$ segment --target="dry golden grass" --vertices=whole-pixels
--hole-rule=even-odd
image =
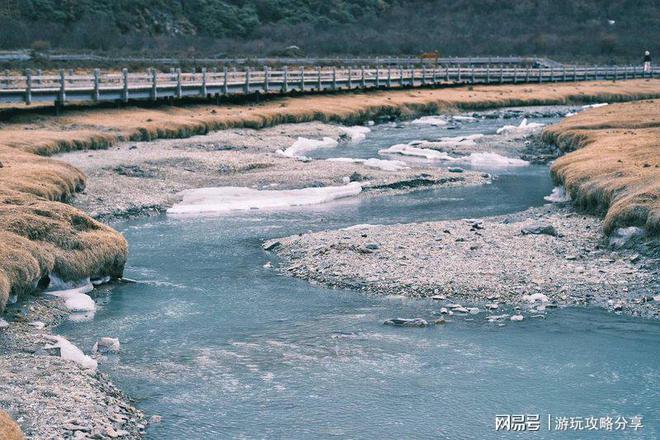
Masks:
[[[0,410],[0,440],[24,440],[24,436],[20,428],[11,418],[6,412]]]
[[[660,233],[660,100],[651,100],[607,106],[586,111],[545,130],[543,135],[546,141],[556,143],[563,151],[574,151],[557,160],[552,168],[553,175],[557,181],[565,185],[578,206],[587,210],[605,215],[604,228],[606,233],[611,233],[615,228],[634,225],[646,227],[649,232],[656,235]]]
[[[248,127],[259,128],[285,122],[324,121],[358,122],[384,114],[401,116],[440,111],[445,112],[519,105],[541,105],[629,100],[660,97],[660,80],[636,80],[621,82],[601,82],[531,85],[512,85],[390,91],[355,94],[317,95],[271,100],[258,105],[193,105],[175,108],[73,109],[58,117],[29,114],[15,114],[0,130],[0,232],[0,311],[3,307],[9,294],[22,294],[35,288],[43,278],[53,271],[69,279],[98,275],[120,275],[126,258],[127,246],[122,236],[69,206],[60,203],[84,186],[84,175],[75,168],[44,156],[75,149],[105,148],[120,140],[144,140],[169,137],[183,137],[229,127]]]

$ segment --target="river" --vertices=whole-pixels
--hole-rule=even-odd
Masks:
[[[104,359],[99,366],[149,414],[161,414],[162,422],[149,427],[146,438],[440,438],[461,439],[494,438],[546,438],[555,433],[555,417],[643,416],[644,431],[625,430],[632,439],[658,436],[660,373],[660,325],[656,322],[619,316],[592,308],[555,309],[544,318],[499,326],[480,318],[455,320],[447,325],[418,329],[385,327],[382,321],[395,317],[430,317],[438,306],[430,300],[367,296],[355,291],[331,290],[278,274],[276,258],[260,249],[263,240],[299,233],[367,223],[387,224],[440,219],[473,218],[508,213],[542,205],[553,187],[546,166],[533,166],[489,171],[497,176],[491,185],[427,190],[407,194],[352,198],[321,205],[276,212],[253,211],[221,217],[175,218],[160,216],[115,223],[111,225],[124,233],[131,247],[125,274],[139,283],[118,285],[95,298],[100,305],[93,322],[66,322],[56,330],[85,350],[100,336],[118,337],[122,344],[121,353]],[[316,157],[374,157],[376,149],[411,140],[491,132],[504,121],[488,119],[453,130],[429,126],[376,126],[360,145],[319,152]],[[542,429],[536,433],[494,432],[495,415],[539,414]],[[568,438],[603,437],[603,431],[581,431]]]

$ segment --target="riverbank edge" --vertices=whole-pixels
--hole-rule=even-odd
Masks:
[[[565,187],[577,208],[590,213],[604,216],[604,233],[610,235],[615,229],[632,226],[644,228],[647,235],[658,237],[660,233],[660,122],[660,100],[644,100],[635,102],[615,104],[594,109],[565,119],[557,124],[546,128],[542,134],[542,141],[556,146],[566,154],[557,159],[551,168],[551,175],[556,183]]]
[[[50,273],[56,273],[69,280],[108,275],[120,279],[127,254],[127,242],[117,232],[64,203],[77,192],[84,188],[85,176],[78,170],[61,162],[43,156],[74,149],[107,148],[122,140],[140,140],[171,137],[187,137],[193,134],[203,134],[211,130],[233,127],[249,127],[260,128],[285,122],[300,122],[314,120],[355,123],[382,116],[396,116],[404,119],[429,113],[462,111],[522,105],[582,104],[600,100],[635,100],[649,97],[649,92],[609,93],[601,91],[590,94],[568,94],[555,98],[542,99],[533,97],[533,88],[527,87],[532,96],[522,100],[510,99],[501,101],[447,102],[433,98],[424,104],[406,102],[380,107],[365,105],[340,117],[333,113],[338,108],[329,108],[326,113],[318,112],[295,114],[283,112],[277,118],[266,120],[254,114],[233,120],[218,120],[215,124],[193,123],[172,131],[164,126],[152,132],[142,127],[130,133],[108,136],[98,127],[64,139],[47,132],[48,143],[36,136],[33,143],[27,142],[19,144],[4,142],[0,131],[0,181],[3,185],[0,195],[0,215],[11,220],[5,230],[0,232],[0,261],[13,263],[9,268],[0,266],[0,306],[4,307],[9,294],[25,295],[39,290]],[[47,242],[41,244],[29,238],[35,236]],[[72,249],[66,249],[61,246],[62,241]],[[384,101],[390,92],[382,92]],[[464,92],[473,92],[472,88],[465,88]],[[498,87],[490,87],[490,93]],[[62,121],[71,122],[65,116]],[[72,255],[65,254],[73,249]],[[291,98],[286,101],[304,98]],[[55,270],[63,267],[67,270]]]

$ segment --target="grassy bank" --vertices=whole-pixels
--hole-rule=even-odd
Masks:
[[[660,235],[660,100],[650,100],[613,105],[594,109],[566,119],[560,123],[545,130],[543,135],[546,141],[554,143],[564,151],[572,152],[558,159],[552,168],[553,177],[569,190],[577,206],[589,211],[605,215],[604,228],[606,233],[612,232],[615,228],[634,225],[646,227],[651,234]]]
[[[62,202],[84,187],[85,177],[79,170],[46,156],[60,152],[77,149],[106,148],[121,140],[147,140],[156,138],[183,137],[229,127],[248,127],[259,128],[285,122],[301,122],[315,120],[355,123],[381,115],[404,117],[423,113],[456,111],[520,105],[542,105],[618,101],[660,97],[660,80],[648,81],[639,80],[622,82],[599,82],[568,84],[485,86],[466,88],[409,90],[355,94],[321,95],[279,99],[251,105],[229,105],[223,106],[201,105],[178,107],[71,110],[59,117],[34,114],[16,114],[0,129],[0,288],[0,310],[4,305],[9,295],[26,293],[46,283],[48,274],[55,273],[67,279],[107,275],[120,276],[126,259],[127,244],[121,235]]]

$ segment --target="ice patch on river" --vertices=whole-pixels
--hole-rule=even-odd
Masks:
[[[395,160],[387,160],[374,158],[366,159],[340,157],[338,158],[332,158],[326,159],[329,161],[338,162],[359,163],[371,168],[380,169],[386,171],[397,171],[409,168],[406,163],[401,161]]]
[[[364,140],[369,132],[371,132],[371,129],[367,127],[361,126],[343,127],[338,127],[344,136],[348,137],[351,143],[358,143]]]
[[[387,155],[396,154],[414,157],[421,157],[430,160],[446,160],[451,161],[453,158],[447,154],[447,153],[429,149],[415,147],[409,144],[397,144],[387,148],[381,149],[377,152],[382,155]]]
[[[450,162],[453,164],[467,164],[479,168],[494,168],[513,167],[528,166],[529,162],[519,159],[506,157],[493,152],[475,153],[465,156],[451,156],[445,152],[424,148],[419,148],[409,144],[397,144],[385,149],[378,150],[380,155],[388,155],[397,154],[399,155],[424,158],[428,160]]]
[[[506,125],[498,129],[497,129],[496,133],[499,134],[511,135],[520,136],[525,136],[540,130],[545,124],[532,122],[529,124],[527,118],[524,118],[518,126],[512,125]]]
[[[62,280],[54,274],[49,274],[50,282],[48,288],[44,293],[63,299],[65,305],[72,313],[68,318],[73,321],[85,321],[93,318],[96,310],[96,302],[86,294],[93,290],[94,286],[88,277],[82,280],[66,282]]]
[[[284,150],[277,150],[276,153],[287,157],[296,158],[304,158],[306,153],[320,149],[329,148],[334,148],[338,146],[338,142],[334,139],[329,137],[325,137],[320,140],[311,139],[302,137],[298,137],[298,139],[289,147]]]
[[[325,203],[339,199],[358,195],[362,190],[361,183],[353,182],[342,186],[314,187],[290,190],[260,190],[242,187],[226,187],[191,189],[178,193],[184,198],[181,202],[168,209],[167,213],[172,215],[201,214],[218,214],[257,209],[285,209],[295,207]]]
[[[424,116],[412,121],[411,120],[411,124],[416,125],[420,125],[443,126],[448,124],[448,122],[444,116],[439,116]]]

